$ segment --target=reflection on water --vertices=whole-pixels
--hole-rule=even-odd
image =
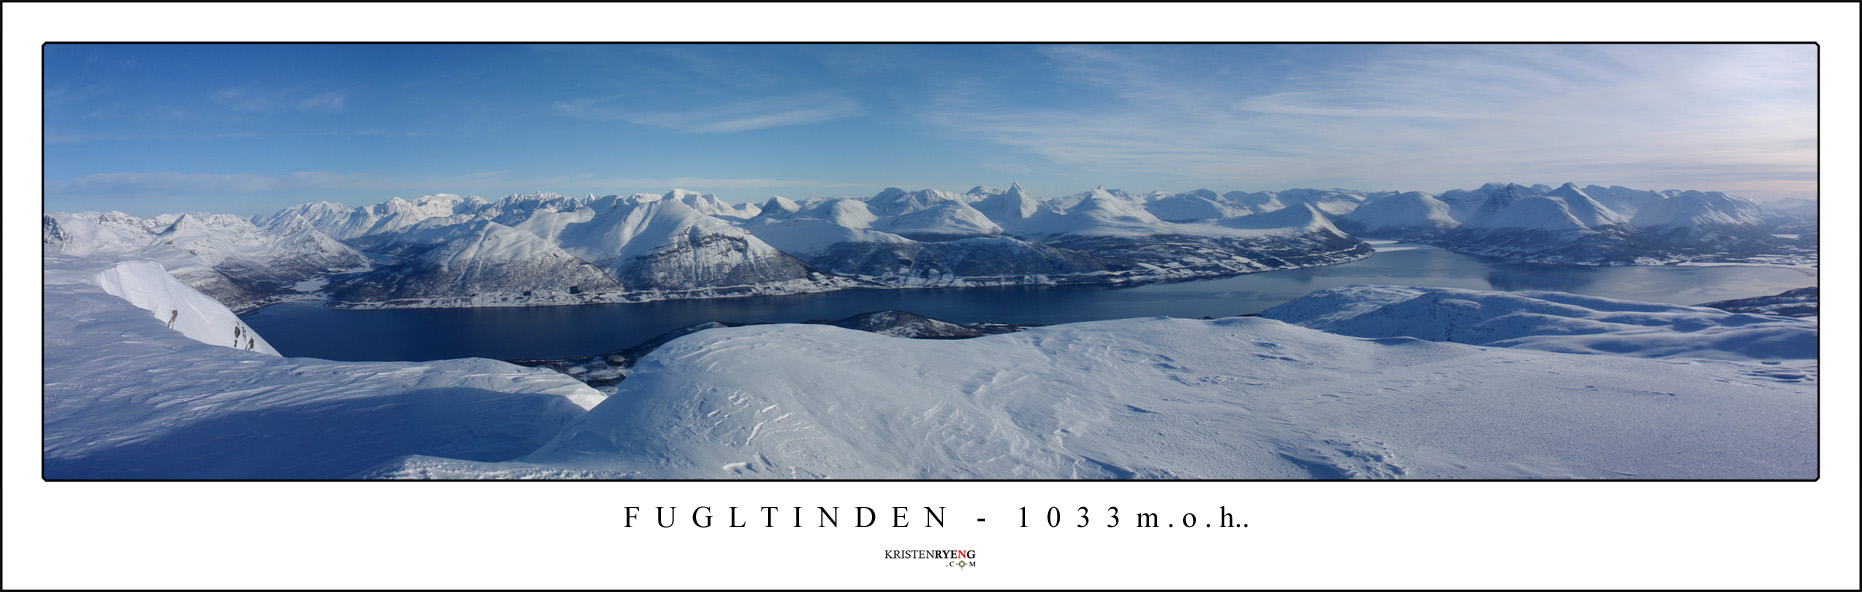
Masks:
[[[315,303],[286,303],[266,307],[243,319],[286,356],[349,360],[426,360],[465,357],[515,358],[556,358],[603,353],[631,346],[672,329],[709,321],[754,322],[794,322],[841,319],[861,312],[898,309],[956,322],[1058,323],[1146,316],[1203,317],[1254,313],[1319,289],[1362,283],[1511,291],[1551,290],[1622,299],[1688,304],[1777,293],[1788,289],[1817,285],[1814,270],[1752,266],[1677,266],[1597,267],[1509,263],[1434,249],[1425,248],[1387,252],[1346,264],[1253,274],[1221,279],[1119,288],[1089,287],[1027,287],[903,290],[856,290],[804,295],[552,307],[357,311],[326,309]]]

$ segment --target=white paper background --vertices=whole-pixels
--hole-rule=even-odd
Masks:
[[[46,483],[40,480],[35,235],[39,160],[40,42],[51,41],[201,40],[668,41],[720,40],[971,41],[1818,41],[1821,45],[1823,217],[1843,226],[1857,220],[1857,7],[1853,5],[1169,6],[1084,5],[928,6],[276,5],[85,6],[5,5],[5,351],[5,587],[981,587],[1814,587],[1855,588],[1858,584],[1856,239],[1834,231],[1823,244],[1822,478],[1816,483],[945,483]],[[759,506],[802,506],[809,526],[816,506],[842,506],[841,529],[788,527],[725,529],[725,508],[734,505],[755,524]],[[1250,528],[1101,528],[1109,505],[1129,522],[1139,512],[1211,514],[1223,504]],[[889,507],[947,507],[947,528],[851,528],[855,505],[890,513]],[[958,571],[933,560],[883,560],[884,549],[976,549],[979,566]],[[679,506],[680,528],[652,527],[654,506]],[[710,530],[690,527],[691,508],[712,505],[718,517]],[[1041,515],[1049,505],[1063,507],[1063,527],[1047,528]],[[620,528],[623,506],[642,506],[636,528]],[[1094,526],[1073,528],[1081,505],[1091,508]],[[1035,527],[1015,528],[1022,505]]]

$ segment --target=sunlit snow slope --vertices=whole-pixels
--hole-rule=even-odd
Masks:
[[[1204,320],[1154,318],[1057,325],[1010,334],[951,341],[906,340],[819,325],[750,326],[702,331],[673,341],[642,360],[618,392],[519,463],[474,463],[428,457],[401,458],[370,473],[378,477],[517,477],[566,470],[614,478],[1267,478],[1813,478],[1817,476],[1815,359],[1758,361],[1587,355],[1425,341],[1407,337],[1372,339],[1341,336],[1259,317]]]

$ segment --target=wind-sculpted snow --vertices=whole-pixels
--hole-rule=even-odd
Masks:
[[[418,453],[478,461],[509,460],[533,450],[602,398],[597,392],[561,374],[482,359],[451,360],[427,363],[352,363],[280,358],[255,334],[253,351],[227,347],[238,322],[227,309],[165,279],[156,264],[55,256],[46,257],[44,294],[43,477],[50,479],[343,479],[390,459]],[[181,311],[170,329],[164,297]]]
[[[474,463],[428,456],[399,459],[371,472],[370,476],[438,478],[588,476],[648,478],[1190,478],[1814,478],[1816,474],[1816,363],[1796,360],[1775,364],[1576,355],[1393,338],[1361,340],[1259,318],[1203,320],[1156,318],[1059,325],[966,340],[906,340],[819,325],[774,325],[708,329],[674,340],[641,360],[616,394],[564,429],[553,441],[513,463]]]
[[[1543,351],[1659,358],[1700,358],[1734,360],[1817,360],[1817,324],[1811,321],[1729,312],[1709,308],[1626,301],[1556,292],[1489,292],[1453,289],[1355,285],[1321,290],[1262,312],[1260,316],[1334,333],[1359,337],[1411,337],[1425,340],[1534,349]]]

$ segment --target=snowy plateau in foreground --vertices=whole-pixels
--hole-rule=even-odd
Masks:
[[[1381,286],[1326,289],[1254,316],[1206,320],[1147,318],[1058,325],[966,339],[909,339],[826,325],[762,325],[705,329],[668,341],[641,359],[611,397],[558,372],[483,359],[363,363],[280,357],[221,303],[181,282],[154,260],[51,255],[45,257],[43,474],[47,479],[664,478],[1080,479],[1548,478],[1813,479],[1817,477],[1817,317],[1797,318],[1539,292],[1501,293]]]

